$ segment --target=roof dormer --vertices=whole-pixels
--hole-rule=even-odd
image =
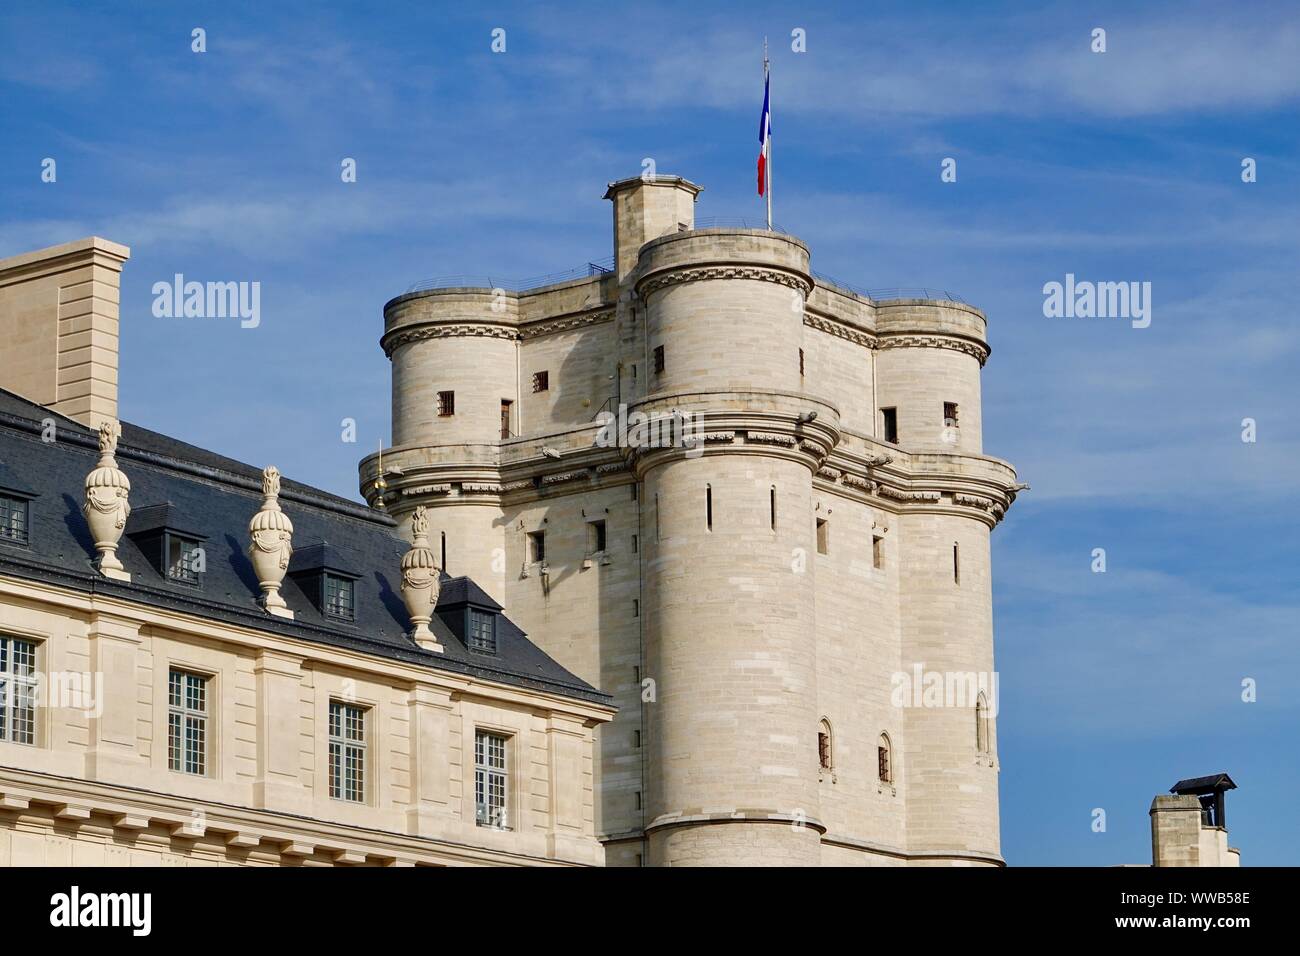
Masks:
[[[353,551],[322,541],[296,550],[290,562],[288,574],[326,620],[349,623],[356,620],[356,582],[361,576],[356,556]]]

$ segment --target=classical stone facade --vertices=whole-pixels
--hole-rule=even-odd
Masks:
[[[0,261],[0,865],[601,865],[605,854],[595,835],[593,728],[613,716],[610,699],[545,656],[472,580],[446,576],[423,535],[400,540],[392,517],[357,504],[116,420],[116,268],[130,252],[99,238]]]
[[[596,825],[610,864],[1000,865],[989,535],[1022,488],[1010,464],[982,454],[980,372],[989,354],[983,312],[960,302],[922,298],[878,301],[814,276],[805,243],[782,233],[741,228],[694,228],[695,184],[673,176],[613,183],[614,267],[535,288],[429,288],[399,296],[385,305],[382,344],[392,363],[393,443],[360,464],[361,493],[404,523],[418,505],[427,508],[430,543],[450,571],[477,580],[558,662],[613,696],[619,715],[596,732]],[[676,412],[684,440],[670,448],[632,439],[610,443],[608,417],[664,419]]]

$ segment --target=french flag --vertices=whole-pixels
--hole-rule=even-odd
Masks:
[[[765,70],[765,88],[763,105],[760,120],[759,133],[760,151],[757,162],[757,187],[759,196],[765,195],[768,183],[768,162],[770,142],[771,125],[769,107],[769,89],[770,79]]]

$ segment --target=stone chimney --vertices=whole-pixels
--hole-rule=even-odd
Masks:
[[[92,428],[117,417],[119,286],[121,268],[130,255],[129,248],[98,237],[88,238],[0,260],[0,386]]]
[[[636,267],[640,247],[651,240],[667,234],[694,227],[694,203],[702,188],[678,176],[647,176],[630,178],[609,184],[604,198],[612,200],[614,217],[614,255],[617,277],[620,282]]]

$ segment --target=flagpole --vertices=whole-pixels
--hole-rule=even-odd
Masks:
[[[769,132],[767,138],[766,147],[767,153],[765,167],[767,183],[766,196],[766,217],[768,230],[772,231],[772,179],[771,175],[772,157],[771,137]],[[767,39],[765,35],[764,44],[764,65],[765,87],[768,91],[768,113],[767,124],[769,131],[771,126],[771,117],[769,67]]]

